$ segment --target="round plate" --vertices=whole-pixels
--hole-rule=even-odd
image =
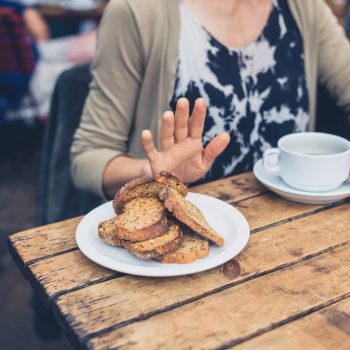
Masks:
[[[292,188],[285,183],[278,174],[266,170],[263,166],[261,158],[255,165],[253,170],[254,174],[259,181],[268,188],[272,191],[285,198],[289,200],[301,203],[312,204],[328,204],[336,202],[341,200],[350,196],[350,184],[348,181],[341,186],[333,190],[324,192],[311,192],[303,191]]]
[[[244,248],[248,241],[250,233],[248,222],[242,214],[230,205],[218,199],[209,196],[193,193],[189,193],[186,198],[198,207],[203,213],[210,226],[224,238],[225,242],[224,247],[217,247],[210,243],[210,253],[207,257],[186,265],[176,264],[163,264],[150,260],[142,260],[137,258],[123,248],[117,248],[107,244],[98,237],[97,227],[99,222],[109,219],[115,216],[112,206],[112,202],[105,203],[93,210],[84,217],[77,227],[76,236],[77,245],[84,255],[96,263],[110,269],[128,274],[152,277],[162,277],[177,276],[196,273],[210,269],[223,264],[237,255]]]

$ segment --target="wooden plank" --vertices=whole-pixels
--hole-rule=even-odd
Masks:
[[[98,275],[101,270],[97,265],[84,258],[80,251],[70,253],[65,257],[56,256],[51,259],[38,262],[29,266],[33,276],[42,286],[49,297],[58,293],[64,293],[67,291],[84,285],[84,273],[77,278],[71,276],[70,270],[72,265],[76,266],[81,264],[82,269],[86,270],[94,276],[94,280],[98,280]],[[283,220],[290,219],[295,216],[304,215],[319,209],[319,206],[302,205],[293,203],[289,203],[282,199],[267,194],[260,197],[256,197],[242,202],[242,208],[240,208],[247,217],[252,229],[258,229],[265,225],[274,223]],[[103,271],[101,275],[102,280],[112,273]],[[85,280],[89,283],[89,278]],[[31,284],[35,285],[35,282]]]
[[[75,231],[78,224],[81,219],[81,217],[32,229],[14,234],[9,237],[9,245],[15,259],[20,263],[27,264],[34,260],[56,255],[70,250],[77,249],[75,238]],[[258,195],[266,191],[255,179],[253,173],[247,173],[228,178],[196,187],[190,189],[199,193],[203,193],[221,197],[230,201],[245,199]]]
[[[251,173],[244,174],[214,182],[212,186],[208,184],[196,188],[197,192],[206,193],[219,197],[226,193],[225,198],[227,201],[242,200],[235,204],[247,218],[251,226],[252,230],[300,215],[304,215],[318,210],[322,206],[305,205],[289,202],[271,193],[259,196],[261,189]],[[26,264],[30,263],[38,259],[41,259],[76,249],[75,232],[77,226],[82,217],[32,229],[9,236],[9,244],[13,254],[17,260]],[[247,189],[251,186],[252,190]]]
[[[60,255],[40,261],[29,266],[29,270],[36,283],[33,287],[37,289],[40,285],[40,289],[50,298],[54,298],[59,293],[65,292],[93,284],[97,281],[101,282],[109,279],[113,277],[119,277],[121,274],[103,267],[94,263],[83,255],[79,250]]]
[[[245,215],[252,231],[263,228],[272,224],[300,216],[308,215],[326,206],[303,204],[288,201],[271,192],[264,195],[244,200],[233,205]]]
[[[119,325],[144,316],[151,315],[160,311],[173,308],[180,304],[185,303],[217,290],[223,289],[264,274],[301,261],[307,258],[350,242],[349,226],[350,222],[350,203],[309,217],[254,234],[251,238],[247,247],[238,257],[221,267],[196,275],[164,279],[152,279],[128,276],[95,285],[60,297],[57,302],[60,311],[68,323],[67,327],[74,329],[78,338],[100,331],[109,327]],[[43,266],[41,267],[44,276],[46,273]]]
[[[276,328],[286,322],[294,320],[330,304],[350,296],[350,245],[337,249],[330,253],[319,256],[292,267],[239,285],[178,308],[109,332],[91,339],[87,343],[88,349],[114,349],[118,348],[139,349],[161,349],[165,348],[181,349],[200,348],[211,349],[235,343],[265,331]],[[127,294],[124,299],[120,298],[117,303],[121,306],[127,301]],[[144,302],[147,302],[148,295],[144,295]],[[105,301],[99,300],[100,305]],[[135,307],[134,303],[128,307]]]
[[[34,260],[66,251],[76,248],[75,233],[76,228],[82,217],[77,218],[71,219],[56,223],[28,230],[11,235],[9,238],[10,247],[12,247],[20,257],[24,264],[28,263],[30,261]]]
[[[24,231],[10,236],[9,239],[10,245],[15,251],[24,264],[30,263],[34,260],[41,259],[66,252],[77,248],[75,240],[75,231],[77,226],[81,219],[80,217],[45,226]],[[268,193],[263,195],[243,200],[234,205],[246,216],[252,230],[258,229],[263,227],[280,221],[287,220],[296,216],[309,214],[318,210],[323,207],[319,205],[312,205],[300,204],[287,201],[279,197],[272,193]]]
[[[314,313],[294,322],[288,324],[239,345],[231,347],[231,349],[240,350],[303,350],[307,349],[320,350],[327,350],[331,349],[344,350],[349,350],[350,346],[350,299],[348,298],[331,306]]]
[[[245,173],[235,176],[215,181],[194,187],[189,190],[193,192],[205,194],[222,200],[226,202],[231,203],[235,202],[259,195],[269,191],[259,183],[252,172],[248,172],[250,173]]]

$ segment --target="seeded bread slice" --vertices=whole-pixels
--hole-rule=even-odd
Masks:
[[[175,175],[171,173],[164,171],[162,171],[154,178],[156,182],[160,183],[175,190],[179,193],[184,197],[188,194],[188,190],[185,184]]]
[[[186,264],[191,263],[199,259],[207,257],[209,253],[209,242],[197,236],[187,234],[183,236],[182,243],[178,249],[174,251],[164,255],[154,258],[158,261],[162,263],[169,263]]]
[[[113,207],[116,213],[118,214],[122,212],[125,204],[131,200],[137,198],[158,198],[158,195],[161,189],[165,187],[170,187],[174,189],[180,193],[184,196],[188,195],[187,194],[187,189],[185,185],[174,175],[163,171],[158,175],[154,178],[148,177],[143,177],[135,179],[129,182],[122,187],[116,194],[113,201]]]
[[[176,191],[170,188],[163,188],[159,194],[159,198],[163,201],[165,206],[178,220],[186,225],[191,228],[194,232],[220,246],[224,245],[224,239],[211,228],[205,219],[202,213],[195,205],[188,201],[181,195]]]
[[[168,231],[167,220],[165,214],[166,211],[163,203],[155,198],[136,198],[125,204],[123,213],[117,216],[116,221],[118,239],[134,242],[144,241],[155,238],[164,234]]]
[[[113,218],[99,223],[98,228],[98,233],[99,237],[107,243],[112,245],[116,247],[121,247],[122,245],[122,241],[118,238],[117,231],[116,223],[116,219],[115,217]]]
[[[181,245],[182,239],[182,232],[179,226],[173,223],[170,223],[168,231],[163,235],[159,237],[141,242],[134,243],[123,241],[123,246],[129,250],[133,254],[144,259],[150,259],[155,258],[161,255],[164,255],[177,249]]]

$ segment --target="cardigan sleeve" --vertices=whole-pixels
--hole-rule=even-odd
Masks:
[[[317,21],[318,41],[318,77],[320,82],[325,85],[330,92],[336,99],[337,103],[347,111],[350,117],[350,43],[346,37],[343,28],[337,22],[336,18],[323,0],[317,0],[320,5],[316,7],[318,12],[316,16]]]
[[[111,0],[107,6],[99,29],[97,41],[97,50],[91,70],[92,74],[92,82],[79,127],[75,134],[71,150],[71,172],[74,183],[78,188],[92,192],[104,198],[102,186],[104,169],[110,160],[119,155],[128,153],[128,138],[132,128],[134,115],[143,74],[143,63],[142,46],[136,22],[127,0]]]

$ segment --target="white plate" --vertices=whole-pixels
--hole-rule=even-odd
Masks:
[[[97,228],[99,222],[112,218],[115,214],[112,207],[112,202],[105,203],[93,210],[84,217],[77,227],[76,236],[77,245],[85,256],[98,264],[110,269],[121,272],[134,275],[153,277],[160,277],[177,276],[196,273],[210,269],[223,264],[237,255],[244,248],[248,241],[250,233],[248,222],[241,213],[230,205],[218,199],[201,194],[189,193],[186,198],[196,205],[203,213],[208,223],[224,238],[225,243],[223,247],[217,247],[210,243],[210,252],[208,257],[186,265],[174,264],[162,264],[155,261],[145,260],[138,259],[123,248],[118,248],[108,245],[98,237]]]
[[[336,202],[348,197],[350,197],[350,184],[348,181],[341,186],[333,190],[324,192],[310,192],[298,190],[290,187],[282,180],[280,176],[275,173],[266,170],[263,166],[261,158],[255,165],[253,170],[254,174],[259,181],[268,188],[272,191],[285,198],[292,201],[309,204],[328,204]]]

